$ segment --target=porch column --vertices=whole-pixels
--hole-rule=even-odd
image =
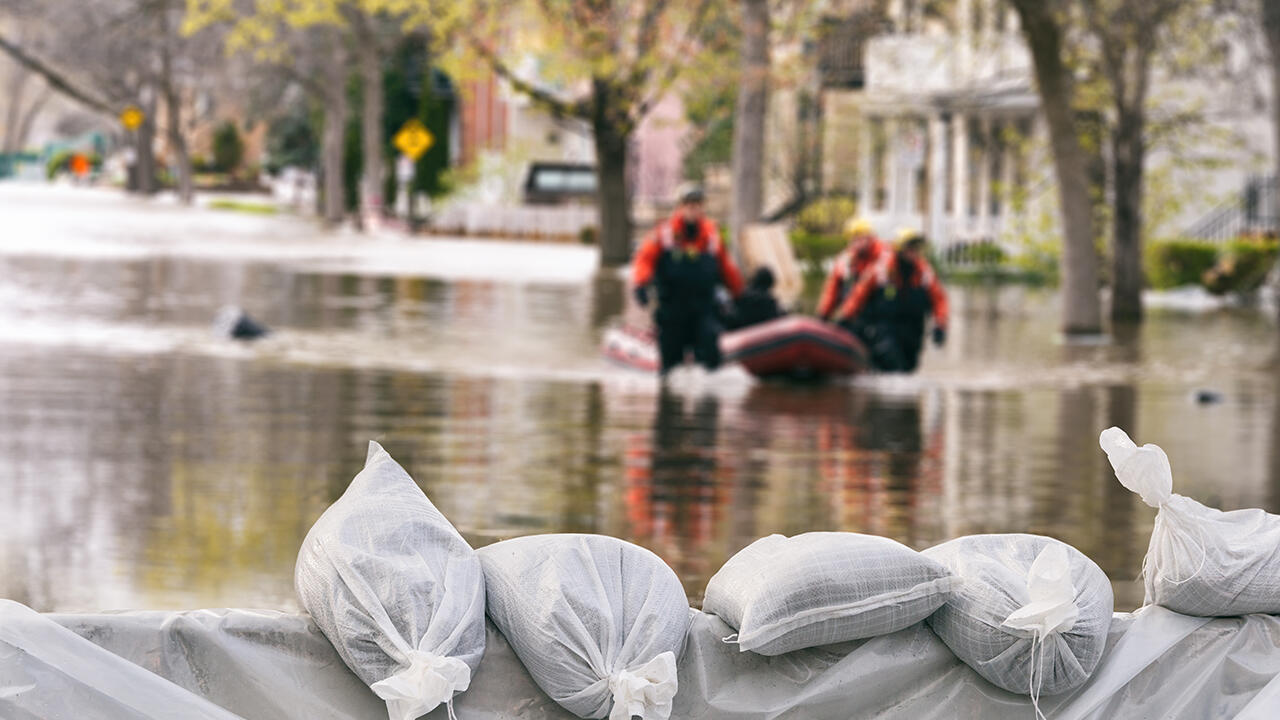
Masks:
[[[928,171],[929,202],[924,228],[935,247],[942,247],[950,241],[945,235],[946,231],[945,214],[946,172],[946,125],[940,114],[932,114],[928,120]]]
[[[952,202],[953,232],[965,232],[969,225],[970,215],[968,177],[969,179],[968,116],[962,113],[955,113],[952,117],[953,152],[952,169]]]
[[[992,175],[991,171],[992,137],[990,116],[984,115],[979,118],[979,136],[981,140],[980,150],[978,154],[978,194],[977,225],[979,232],[986,236],[990,231],[990,208]]]
[[[873,161],[872,126],[876,119],[872,115],[864,114],[860,118],[857,140],[858,146],[858,183],[857,187],[858,201],[857,211],[859,215],[865,215],[874,209],[874,201],[875,189],[874,184]]]
[[[1020,188],[1015,187],[1017,165],[1025,140],[1017,138],[1015,143],[1006,143],[1001,154],[1002,162],[1000,170],[1001,198],[1001,210],[997,229],[1002,231],[1010,226],[1010,218],[1018,211],[1013,206],[1013,200],[1019,193]],[[1010,118],[1007,127],[1016,128],[1016,123]],[[1016,129],[1010,129],[1009,136],[1016,137]]]
[[[897,221],[896,216],[901,206],[900,191],[900,178],[899,165],[897,161],[899,138],[898,140],[899,123],[897,117],[886,117],[884,121],[885,145],[886,149],[883,160],[886,191],[886,198],[883,210],[888,221],[896,225]]]

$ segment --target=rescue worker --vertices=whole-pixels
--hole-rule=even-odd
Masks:
[[[734,304],[733,311],[726,320],[726,326],[730,329],[738,329],[773,320],[785,314],[771,291],[776,281],[770,268],[762,266],[755,271],[747,283],[747,287]]]
[[[688,186],[679,194],[679,205],[671,217],[658,225],[637,252],[633,268],[634,297],[641,307],[648,307],[651,293],[656,292],[657,306],[654,317],[660,354],[660,372],[663,376],[672,368],[682,363],[687,351],[692,349],[695,360],[709,370],[717,369],[721,362],[719,338],[722,329],[718,314],[717,287],[723,284],[732,298],[737,298],[743,290],[741,275],[723,245],[715,225],[704,213],[704,193],[700,187]]]
[[[935,346],[945,344],[948,319],[948,305],[946,295],[933,270],[923,255],[926,239],[919,231],[905,230],[900,233],[896,250],[883,256],[880,262],[862,277],[836,313],[836,321],[862,340],[870,351],[873,365],[878,369],[891,372],[909,372],[916,369],[923,344],[926,319],[932,313],[934,325],[932,335]]]
[[[871,224],[866,219],[850,217],[844,227],[844,233],[849,245],[837,256],[827,277],[817,307],[817,316],[826,321],[848,296],[866,270],[874,266],[890,250],[884,242],[875,237]]]

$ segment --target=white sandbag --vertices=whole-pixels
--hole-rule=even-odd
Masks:
[[[1008,691],[1036,697],[1067,692],[1086,682],[1101,658],[1112,616],[1113,600],[1110,582],[1101,569],[1081,552],[1053,538],[1023,534],[965,536],[925,550],[923,554],[940,562],[963,581],[948,600],[927,622],[950,649],[963,661],[993,684]]]
[[[789,538],[777,534],[759,539],[734,555],[708,582],[702,610],[717,615],[738,633],[725,641],[735,642],[740,650],[775,656],[800,649],[894,633],[926,618],[945,602],[958,582],[944,566],[889,538],[845,532],[811,532]]]
[[[1144,503],[1159,509],[1143,566],[1146,601],[1184,614],[1211,617],[1243,615],[1253,613],[1280,614],[1280,516],[1269,514],[1260,509],[1246,509],[1224,512],[1172,492],[1172,471],[1164,450],[1151,443],[1138,448],[1123,430],[1113,427],[1101,433],[1100,443],[1122,485],[1141,496]]]
[[[689,626],[690,612],[684,591],[675,573],[653,552],[615,538],[580,534],[553,534],[510,539],[478,550],[485,574],[489,615],[542,690],[564,708],[583,718],[667,720],[677,688],[676,663]]]
[[[478,556],[397,462],[378,444],[371,441],[365,466],[341,497],[317,520],[304,540],[295,569],[295,588],[300,602],[349,667],[386,703],[390,720],[414,720],[444,702],[452,715],[453,694],[466,690],[484,652],[484,579]]]

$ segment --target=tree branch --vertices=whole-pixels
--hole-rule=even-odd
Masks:
[[[518,77],[497,55],[475,36],[468,33],[467,38],[472,47],[489,65],[496,74],[511,84],[513,88],[548,108],[552,113],[564,116],[591,120],[590,105],[585,99],[571,102],[560,99],[550,92]]]
[[[655,46],[657,38],[658,21],[668,5],[668,0],[653,0],[642,16],[637,36],[636,55],[638,59],[645,57]]]
[[[0,35],[0,49],[22,66],[44,78],[49,85],[63,94],[93,110],[112,116],[116,115],[116,110],[108,103],[75,86],[60,73],[36,58],[28,54],[15,44]]]
[[[667,71],[651,93],[636,104],[635,111],[629,119],[633,126],[638,124],[674,83],[683,69],[681,63],[677,61],[669,64]],[[684,57],[692,47],[694,39],[701,34],[701,26],[705,21],[711,6],[710,0],[701,0],[677,56]],[[628,88],[629,92],[639,92],[649,77],[649,69],[642,66],[633,75]]]

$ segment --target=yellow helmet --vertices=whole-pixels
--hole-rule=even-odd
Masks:
[[[925,240],[924,235],[918,230],[909,227],[899,228],[894,245],[896,249],[901,249],[916,241],[922,244]]]
[[[854,237],[874,234],[871,223],[864,218],[855,216],[848,219],[844,225],[843,232],[846,237]]]

